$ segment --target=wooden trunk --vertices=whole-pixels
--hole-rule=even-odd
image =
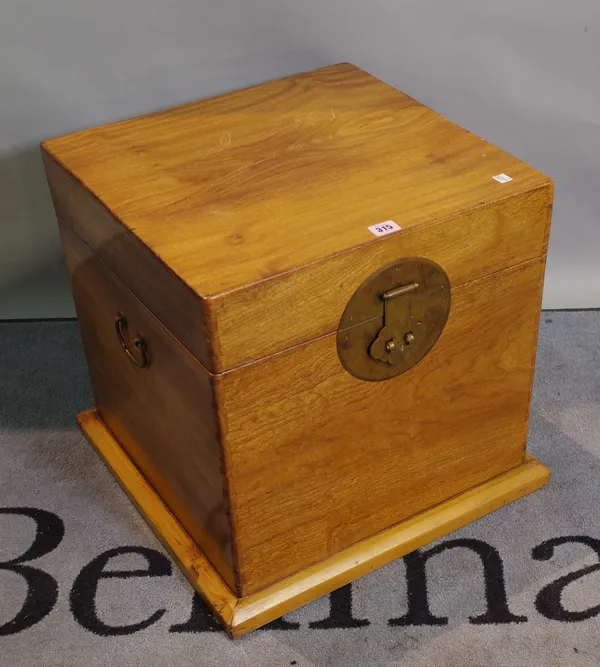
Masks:
[[[340,64],[164,111],[46,141],[41,147],[60,227],[96,401],[95,409],[78,416],[84,432],[230,633],[238,636],[547,483],[549,471],[526,453],[527,428],[553,192],[549,178],[352,65]]]

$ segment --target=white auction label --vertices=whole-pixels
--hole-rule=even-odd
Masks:
[[[512,181],[513,179],[509,176],[503,173],[497,175],[492,177],[495,180],[500,183],[506,183]]]
[[[401,227],[392,220],[389,220],[384,222],[374,225],[367,227],[370,232],[376,236],[382,236],[401,230]]]

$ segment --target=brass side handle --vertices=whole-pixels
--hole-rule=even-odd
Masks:
[[[118,312],[115,323],[115,327],[118,338],[122,348],[125,352],[132,363],[141,369],[149,365],[148,348],[147,343],[139,332],[136,337],[129,343],[126,338],[126,332],[128,328],[128,323],[123,313]]]

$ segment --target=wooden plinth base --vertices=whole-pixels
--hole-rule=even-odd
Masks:
[[[80,414],[77,419],[82,430],[196,590],[201,594],[231,636],[240,636],[277,618],[364,575],[545,485],[550,480],[550,472],[545,466],[531,457],[521,466],[351,547],[330,558],[247,597],[237,598],[219,576],[105,426],[95,411],[91,410]]]

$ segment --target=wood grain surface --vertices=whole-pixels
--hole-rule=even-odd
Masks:
[[[225,369],[287,349],[337,330],[343,311],[355,291],[367,277],[387,264],[402,257],[424,257],[440,264],[449,277],[453,289],[483,277],[546,255],[549,235],[553,193],[552,185],[545,185],[524,194],[512,197],[448,218],[401,231],[323,262],[227,294],[210,302],[208,329],[213,337],[213,349],[220,368]]]
[[[82,431],[129,497],[195,588],[201,593],[217,617],[227,627],[233,623],[233,612],[238,602],[237,598],[193,539],[143,475],[106,426],[95,410],[89,410],[78,415],[77,419]]]
[[[72,229],[133,292],[161,322],[168,324],[169,331],[208,369],[212,358],[209,349],[211,338],[207,330],[204,303],[168,266],[164,264],[125,227],[117,220],[70,174],[43,152],[44,165],[57,217]]]
[[[491,478],[523,463],[524,458],[544,262],[538,259],[454,290],[450,318],[436,346],[418,365],[394,379],[372,383],[358,381],[343,369],[336,354],[334,334],[216,377],[216,394],[221,416],[241,591],[246,596]]]
[[[444,502],[417,516],[361,542],[316,565],[289,577],[257,594],[241,599],[235,609],[230,632],[234,636],[240,636],[318,597],[326,594],[348,583],[449,533],[542,487],[550,481],[550,471],[533,457],[528,457],[524,464]]]
[[[525,445],[553,192],[550,179],[350,64],[340,64],[207,100],[43,142],[43,154],[65,248],[97,404],[94,443],[111,433],[148,482],[132,494],[137,500],[153,488],[190,540],[189,555],[203,553],[232,593],[221,616],[235,635],[267,621],[362,570],[335,556],[356,548],[365,565],[384,562],[379,541],[364,552],[357,546],[389,530],[400,530],[396,554],[434,532],[435,513],[417,531],[416,542],[400,528],[452,498],[460,498],[497,476],[525,470]],[[452,290],[451,314],[438,342],[420,363],[391,381],[360,382],[343,369],[336,352],[336,331],[348,300],[367,277],[394,259],[418,256],[437,262],[448,275]],[[151,365],[140,370],[125,355],[114,328],[119,310],[128,318],[130,335],[143,334],[148,344]],[[366,227],[390,219],[403,229],[378,239]],[[441,526],[459,525],[471,510],[459,503]],[[524,492],[522,477],[506,493]],[[493,176],[505,172],[513,180],[499,184]]]
[[[410,552],[539,488],[548,482],[550,475],[548,469],[531,457],[522,465],[405,522],[368,539],[318,564],[292,576],[256,594],[239,599],[228,588],[181,525],[132,462],[94,411],[79,414],[78,420],[83,432],[195,588],[203,597],[230,635],[238,637],[271,621],[288,612]]]
[[[103,421],[227,583],[235,590],[231,537],[221,471],[222,466],[211,376],[185,349],[110,272],[90,249],[76,237],[67,225],[61,223],[61,232],[98,413]],[[120,310],[128,321],[128,342],[140,332],[147,342],[150,364],[145,368],[139,368],[132,363],[122,348],[115,327],[116,316]]]
[[[539,255],[546,236],[538,215],[532,230],[526,208],[551,201],[551,185],[547,177],[354,66],[344,63],[187,105],[44,142],[42,150],[60,164],[110,212],[112,216],[158,258],[198,296],[196,320],[205,326],[210,348],[200,357],[210,371],[220,372],[332,331],[351,292],[358,267],[368,274],[382,258],[404,252],[404,244],[425,250],[435,245],[444,260],[444,244],[465,249],[465,260],[444,268],[455,273],[454,285]],[[377,240],[366,227],[392,218],[404,231],[390,237]],[[498,213],[485,212],[490,205],[515,198],[524,203],[517,219],[517,202]],[[165,309],[159,315],[171,331],[178,314]],[[514,180],[501,184],[492,178],[502,171]],[[482,208],[481,218],[460,214]],[[126,280],[136,294],[142,281]],[[529,193],[542,189],[539,201]],[[497,242],[498,252],[486,253]]]

